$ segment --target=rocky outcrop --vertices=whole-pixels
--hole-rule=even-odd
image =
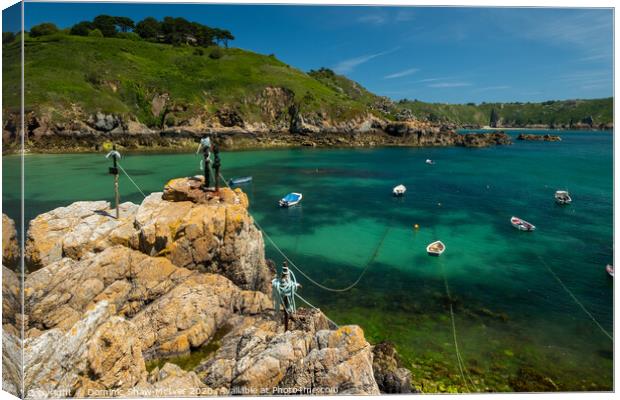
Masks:
[[[547,134],[543,135],[528,134],[522,133],[518,135],[517,140],[528,141],[550,141],[548,142],[560,141],[562,140],[560,136]]]
[[[129,241],[134,239],[135,233],[133,229],[134,216],[138,206],[131,203],[124,203],[120,205],[120,219],[114,218],[116,212],[110,208],[110,203],[105,201],[94,202],[76,202],[66,207],[61,207],[40,215],[30,222],[27,235],[25,250],[25,260],[27,270],[32,271],[67,257],[77,260],[89,252],[98,251],[115,244],[130,245]]]
[[[466,147],[486,147],[498,145],[510,145],[512,142],[510,136],[503,132],[494,132],[492,133],[471,133],[458,135],[459,139],[457,140],[457,144]]]
[[[23,312],[21,307],[20,282],[18,277],[14,271],[3,266],[2,269],[2,390],[10,393],[16,396],[20,397],[22,376],[21,370],[22,344],[20,331],[23,318]]]
[[[411,372],[403,367],[395,348],[393,344],[389,342],[382,342],[374,346],[373,351],[373,370],[376,381],[379,388],[382,393],[409,393],[412,391],[411,378]]]
[[[70,397],[75,396],[82,397],[95,395],[100,392],[99,398],[118,390],[127,390],[146,380],[146,371],[141,352],[141,343],[133,323],[115,315],[115,307],[106,301],[101,301],[94,306],[78,321],[67,330],[52,329],[25,340],[25,376],[24,385],[26,398]]]
[[[18,267],[20,255],[20,250],[17,239],[17,235],[14,221],[6,215],[2,213],[2,265],[15,270]]]
[[[183,178],[183,180],[171,182],[167,185],[165,194],[155,193],[148,196],[138,208],[135,218],[135,225],[138,232],[139,249],[147,254],[164,256],[178,266],[190,269],[221,274],[230,279],[241,288],[268,292],[271,274],[264,259],[264,245],[262,235],[254,225],[252,219],[247,210],[248,203],[247,198],[239,189],[235,191],[227,188],[222,188],[207,199],[201,199],[199,204],[192,201],[168,201],[163,198],[172,199],[194,198],[193,182],[202,183],[194,178]]]
[[[280,324],[272,319],[261,316],[231,322],[236,325],[231,332],[223,338],[222,345],[213,357],[195,369],[206,384],[219,394],[379,394],[378,388],[372,373],[372,352],[359,327],[355,326],[340,327],[336,330],[328,330],[327,319],[319,312],[315,311],[300,310],[299,317],[293,321],[292,331],[283,332]]]
[[[268,292],[271,273],[264,258],[264,246],[262,236],[247,211],[248,203],[247,196],[239,190],[223,188],[216,192],[205,192],[197,188],[202,185],[202,178],[182,178],[168,183],[163,194],[159,192],[150,195],[138,206],[131,203],[124,203],[120,206],[121,218],[117,220],[108,202],[77,202],[40,215],[30,222],[25,251],[27,269],[33,271],[65,258],[80,260],[86,253],[97,252],[117,244],[132,248],[153,256],[160,255],[166,257],[176,266],[222,274],[244,289]]]
[[[279,316],[274,313],[270,297],[266,294],[273,271],[265,262],[262,238],[247,212],[247,197],[239,190],[202,191],[202,197],[195,191],[196,177],[170,181],[164,193],[153,193],[138,206],[126,203],[119,221],[112,217],[107,202],[81,202],[44,214],[33,220],[28,237],[28,259],[39,267],[26,277],[24,294],[26,303],[25,376],[26,398],[64,397],[157,396],[272,392],[274,387],[286,394],[301,390],[317,393],[378,394],[379,390],[374,378],[372,349],[357,325],[331,330],[326,318],[320,311],[300,309],[292,318],[289,331],[284,332]],[[188,353],[213,342],[221,343],[196,367],[185,371],[170,362],[147,373],[145,361]]]

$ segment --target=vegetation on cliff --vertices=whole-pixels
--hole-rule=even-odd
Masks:
[[[543,125],[551,127],[568,127],[582,124],[598,126],[613,123],[613,98],[605,98],[603,99],[550,101],[539,103],[524,103],[518,102],[508,103],[454,104],[428,103],[416,100],[401,100],[398,105],[411,111],[415,116],[433,121],[449,122],[460,125],[493,126],[493,122],[500,126],[506,126],[523,127],[529,125]]]
[[[519,103],[443,104],[404,100],[398,102],[373,94],[359,84],[326,68],[304,72],[282,62],[273,55],[263,55],[240,49],[219,47],[235,37],[227,31],[168,17],[159,22],[151,17],[137,23],[122,17],[98,16],[94,21],[82,21],[69,29],[60,30],[51,23],[34,26],[25,36],[26,110],[37,119],[27,123],[29,134],[43,124],[45,133],[83,131],[75,121],[106,133],[120,125],[124,132],[191,128],[195,132],[221,128],[244,128],[248,132],[304,132],[343,131],[341,124],[346,124],[344,131],[368,130],[369,117],[386,121],[426,121],[435,125],[520,127],[533,126],[566,128],[611,127],[613,123],[612,99],[550,101],[542,103]],[[3,71],[4,131],[13,132],[10,115],[18,113],[20,90],[20,35],[3,35]],[[115,120],[110,129],[96,126],[102,117]],[[135,128],[127,127],[129,120],[136,123]]]
[[[344,94],[339,93],[303,72],[284,63],[273,56],[267,56],[235,48],[228,49],[216,47],[198,48],[187,46],[178,46],[117,38],[100,38],[88,36],[57,34],[25,39],[26,108],[42,114],[53,113],[52,120],[64,122],[63,111],[78,106],[86,113],[100,112],[128,117],[134,116],[142,123],[152,128],[162,128],[168,113],[173,111],[176,119],[188,118],[198,114],[212,114],[225,109],[242,116],[244,121],[259,122],[263,120],[260,107],[256,103],[265,87],[281,87],[292,97],[298,109],[310,112],[317,111],[325,113],[335,119],[345,120],[365,112],[366,106]],[[20,67],[19,40],[4,45],[3,59],[4,67],[4,105],[19,105]],[[170,99],[164,110],[154,110],[152,104],[154,97],[164,94]],[[4,113],[18,110],[5,107]]]

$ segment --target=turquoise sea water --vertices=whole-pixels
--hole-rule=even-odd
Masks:
[[[339,324],[360,323],[370,341],[393,340],[424,391],[543,390],[550,388],[547,376],[561,390],[612,390],[613,380],[613,342],[602,332],[613,333],[613,282],[603,268],[613,261],[613,134],[606,132],[560,132],[563,142],[516,142],[511,146],[478,149],[444,148],[311,149],[269,150],[222,153],[223,172],[227,177],[253,175],[253,184],[243,186],[251,199],[251,213],[281,248],[307,273],[326,286],[344,287],[356,279],[370,259],[370,268],[357,287],[345,293],[325,292],[297,274],[303,286],[300,293]],[[26,155],[26,221],[42,212],[80,200],[112,199],[112,178],[106,174],[109,162],[100,154],[75,155]],[[199,158],[185,154],[126,154],[121,163],[145,192],[160,191],[166,179],[199,173]],[[18,213],[18,156],[3,157],[3,209],[12,218]],[[277,208],[277,200],[291,190],[304,193],[302,205],[289,209]],[[440,258],[427,257],[424,246],[438,238],[446,244],[447,250]],[[535,233],[519,232],[509,224],[513,214],[537,225]],[[121,175],[122,200],[141,201],[142,195]],[[562,188],[572,193],[573,204],[564,207],[554,204],[553,193]],[[455,348],[447,287],[451,294],[457,342],[465,372],[461,373]],[[400,183],[408,186],[405,198],[392,198],[391,188]],[[268,245],[267,254],[280,264],[282,258]],[[428,157],[437,162],[431,166],[423,163]],[[582,305],[601,326],[595,324]]]

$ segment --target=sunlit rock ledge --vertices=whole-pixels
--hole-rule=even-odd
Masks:
[[[123,203],[119,220],[107,202],[77,202],[40,215],[30,222],[26,245],[27,274],[25,281],[25,396],[29,398],[68,396],[188,396],[244,393],[251,394],[317,394],[379,394],[375,374],[398,380],[392,387],[410,390],[410,375],[387,362],[376,363],[373,371],[373,349],[358,326],[330,327],[325,316],[318,310],[300,308],[285,333],[281,315],[275,315],[270,296],[270,281],[274,275],[273,265],[265,259],[262,235],[249,215],[247,197],[241,190],[225,188],[202,195],[195,191],[196,178],[182,178],[168,183],[163,193],[152,193],[139,205]],[[217,344],[211,353],[192,368],[184,370],[171,362],[147,371],[146,362],[192,352],[212,342]],[[9,332],[17,323],[9,318],[5,321],[5,332]],[[5,315],[16,314],[15,310],[5,310]]]

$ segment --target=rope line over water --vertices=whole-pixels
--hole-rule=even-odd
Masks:
[[[444,269],[443,262],[439,262],[446,292],[448,297],[450,314],[451,320],[451,325],[454,345],[457,361],[458,368],[465,386],[468,391],[471,391],[468,385],[467,380],[474,388],[474,390],[479,391],[471,378],[468,373],[466,367],[459,349],[457,337],[457,333],[455,319],[452,302],[452,296],[449,287],[446,274]]]
[[[143,196],[145,199],[147,196],[145,194],[131,177],[124,169],[121,165],[120,162],[116,162],[118,166],[121,170],[127,177],[131,182]]]
[[[539,260],[540,260],[554,278],[560,285],[569,295],[574,301],[582,310],[594,323],[601,331],[607,337],[613,342],[613,336],[608,332],[602,326],[596,319],[579,300],[574,294],[563,282],[559,277],[544,260],[539,254],[538,256]]]
[[[290,265],[292,267],[312,283],[321,289],[332,292],[344,292],[352,289],[357,285],[368,270],[377,256],[381,248],[390,229],[389,225],[384,232],[379,242],[371,256],[367,262],[363,270],[355,281],[346,287],[340,288],[332,288],[318,282],[308,275],[287,256],[275,242],[260,225],[254,218],[254,223],[258,229],[262,232],[265,237],[271,244],[274,248]],[[220,178],[224,180],[225,184],[230,188],[228,182],[220,172]]]

